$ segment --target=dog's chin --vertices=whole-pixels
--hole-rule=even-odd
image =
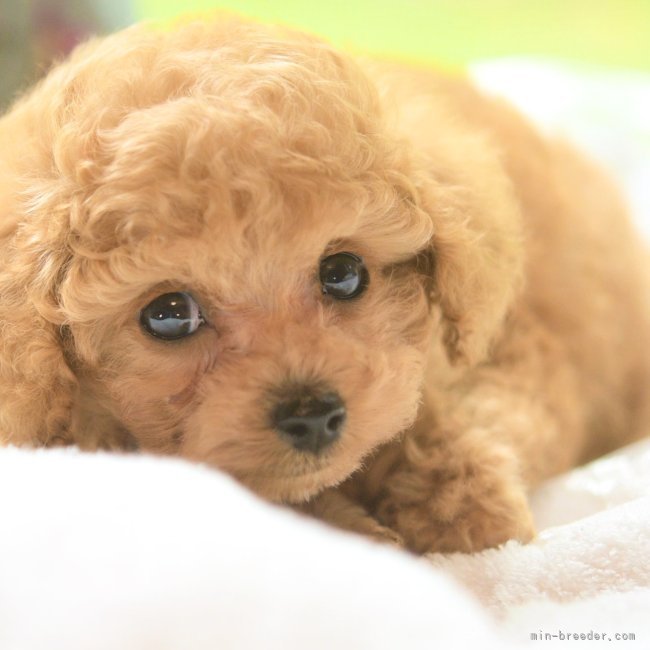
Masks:
[[[229,471],[238,481],[260,496],[272,502],[297,505],[309,501],[325,490],[336,486],[344,482],[353,474],[364,467],[368,459],[374,455],[380,447],[396,436],[387,436],[385,440],[381,440],[375,445],[360,449],[347,449],[343,454],[339,448],[320,457],[311,457],[302,453],[296,454],[293,459],[283,456],[282,461],[274,465],[272,471],[268,470],[269,465],[255,470]]]
[[[298,504],[308,501],[324,490],[339,484],[349,477],[356,467],[342,469],[339,467],[329,466],[299,475],[274,476],[272,477],[255,474],[246,475],[237,477],[240,482],[263,498],[277,503]]]

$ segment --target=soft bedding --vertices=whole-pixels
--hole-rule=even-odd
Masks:
[[[606,635],[609,647],[650,647],[650,440],[552,481],[532,496],[541,529],[538,539],[526,547],[513,542],[475,555],[415,557],[324,526],[261,501],[218,472],[179,461],[141,456],[85,454],[72,449],[31,451],[8,448],[0,451],[0,645],[3,650],[106,650],[242,648],[375,648],[526,647],[539,634],[559,643],[566,634]],[[574,520],[559,525],[571,511]]]

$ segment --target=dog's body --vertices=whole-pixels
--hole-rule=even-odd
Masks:
[[[608,179],[567,146],[542,139],[517,113],[456,78],[380,64],[364,64],[365,71],[318,41],[272,29],[227,22],[158,34],[139,28],[84,46],[0,121],[0,311],[3,345],[0,361],[0,438],[18,444],[76,443],[85,448],[133,448],[174,454],[215,464],[270,499],[290,502],[342,527],[403,543],[413,550],[474,550],[534,534],[525,489],[543,478],[647,432],[650,414],[644,398],[650,386],[648,277],[645,254]],[[187,328],[162,341],[160,323],[181,323]],[[169,316],[177,301],[186,301],[184,317]]]

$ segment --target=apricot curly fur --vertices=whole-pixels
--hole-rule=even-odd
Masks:
[[[161,32],[142,25],[83,45],[14,104],[0,124],[0,441],[23,445],[77,444],[83,448],[131,449],[177,455],[219,466],[268,499],[290,503],[331,523],[418,551],[472,551],[535,534],[525,491],[541,479],[647,432],[650,377],[647,253],[634,233],[618,195],[603,174],[566,144],[545,139],[508,105],[478,92],[466,79],[392,64],[355,60],[310,36],[225,18]],[[278,392],[308,384],[334,389],[344,400],[348,415],[341,438],[320,456],[295,450],[275,432],[269,416]],[[151,338],[139,324],[139,311],[155,297],[169,291],[189,291],[201,306],[207,324],[185,340],[166,342]],[[356,300],[338,302],[320,292],[317,266],[325,255],[348,250],[362,257],[371,276],[367,291]]]

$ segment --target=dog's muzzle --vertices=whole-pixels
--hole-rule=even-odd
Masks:
[[[346,418],[346,409],[344,403],[338,394],[334,392],[319,394],[305,387],[293,393],[292,397],[278,404],[272,414],[272,420],[273,426],[280,436],[296,449],[318,455],[340,437]]]

